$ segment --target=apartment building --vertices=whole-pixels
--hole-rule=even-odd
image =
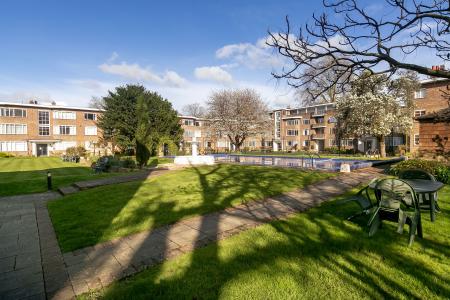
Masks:
[[[331,103],[327,103],[296,108],[288,108],[275,110],[271,113],[271,117],[274,123],[273,142],[273,151],[290,151],[305,150],[322,151],[326,148],[338,146],[335,135],[336,131],[335,105]],[[353,139],[341,139],[341,146],[344,148],[353,148]],[[371,143],[362,144],[361,148],[368,147],[373,147]]]
[[[100,112],[99,109],[74,107],[66,107],[54,105],[42,105],[34,101],[27,104],[0,102],[0,152],[9,152],[18,155],[48,156],[64,152],[67,148],[75,146],[83,146],[89,151],[93,151],[98,144],[99,131],[96,125],[96,121]]]
[[[449,107],[450,103],[449,101],[450,91],[449,87],[450,85],[450,79],[429,79],[421,81],[421,86],[419,90],[414,93],[414,102],[415,106],[414,117],[416,118],[437,112],[438,111]],[[420,147],[420,140],[421,134],[418,120],[414,119],[413,127],[410,136],[410,146],[411,152],[417,152]]]
[[[181,126],[184,130],[183,138],[180,147],[184,152],[189,153],[192,141],[194,140],[199,143],[199,148],[200,152],[225,152],[234,150],[234,146],[231,143],[228,137],[224,134],[213,132],[212,128],[208,125],[208,120],[203,118],[199,118],[191,116],[179,116]],[[272,131],[268,130],[267,132],[253,136],[247,138],[241,148],[249,151],[267,149],[272,149]]]

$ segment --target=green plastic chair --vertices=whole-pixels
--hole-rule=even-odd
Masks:
[[[397,232],[401,234],[405,224],[409,224],[409,245],[412,245],[417,231],[417,233],[422,238],[422,231],[421,218],[418,200],[413,188],[407,183],[401,180],[389,178],[378,181],[375,187],[375,193],[377,198],[378,204],[372,208],[372,214],[368,222],[369,232],[369,236],[373,236],[381,226],[383,220],[394,222],[398,223],[398,227]]]
[[[398,176],[401,179],[420,179],[424,180],[437,181],[433,175],[421,169],[408,169],[400,172]],[[430,206],[430,201],[431,201],[429,196],[425,194],[421,194],[423,195],[418,195],[419,205],[421,209],[426,210],[430,210],[431,204]],[[436,192],[434,195],[435,203],[435,207],[437,211],[440,211],[440,209],[437,202],[438,196]]]
[[[354,195],[348,198],[341,201],[340,203],[342,204],[352,202],[354,202],[359,205],[360,209],[361,210],[357,213],[348,217],[347,220],[351,220],[356,217],[366,214],[369,214],[371,210],[376,204],[376,202],[371,198],[369,193],[371,189],[370,186],[371,186],[375,183],[381,179],[375,178],[368,185],[361,189]]]

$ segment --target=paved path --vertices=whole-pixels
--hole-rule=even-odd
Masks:
[[[336,178],[319,182],[302,189],[260,201],[227,209],[223,211],[189,219],[153,230],[132,235],[112,241],[81,249],[62,255],[46,206],[46,201],[62,197],[57,193],[47,193],[24,196],[5,197],[0,199],[0,299],[70,299],[89,290],[104,287],[113,281],[133,274],[165,260],[272,220],[286,217],[294,213],[308,209],[342,193],[346,190],[380,175],[378,169],[370,168],[347,174],[341,174]]]
[[[131,275],[151,266],[194,249],[222,239],[273,220],[285,218],[292,214],[306,210],[343,193],[347,190],[380,175],[379,170],[373,169],[365,169],[365,171],[346,174],[341,174],[336,178],[318,182],[305,188],[255,202],[226,209],[222,211],[188,219],[150,231],[140,233],[77,250],[63,255],[64,261],[74,293],[78,295],[86,292],[91,289],[96,289],[104,287],[116,280]]]
[[[80,191],[97,187],[101,186],[117,184],[134,181],[145,180],[151,176],[155,176],[160,175],[169,171],[169,168],[153,168],[155,169],[150,169],[112,177],[103,178],[84,181],[76,182],[69,186],[62,187],[57,190],[64,195],[72,194]]]

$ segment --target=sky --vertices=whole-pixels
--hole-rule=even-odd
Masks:
[[[43,1],[2,0],[0,4],[0,101],[23,102],[33,99],[43,102],[54,101],[60,105],[87,106],[92,97],[102,97],[117,86],[132,83],[140,84],[170,100],[175,108],[180,111],[184,105],[196,102],[204,104],[213,91],[228,88],[254,88],[271,107],[280,107],[297,104],[298,100],[293,90],[282,81],[276,81],[270,73],[281,69],[285,61],[264,43],[269,31],[275,32],[285,29],[285,18],[288,14],[292,24],[300,25],[311,20],[312,13],[322,12],[321,1],[294,0],[272,1],[265,0],[155,1]],[[382,0],[368,2],[375,10],[380,8]]]

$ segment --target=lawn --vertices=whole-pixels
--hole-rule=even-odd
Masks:
[[[52,175],[53,189],[56,189],[62,186],[69,185],[78,181],[91,179],[114,175],[108,173],[98,174],[94,174],[91,168],[80,164],[61,161],[59,157],[15,157],[13,158],[0,158],[0,196],[4,196],[42,192],[47,191],[47,171],[50,171]]]
[[[48,207],[60,246],[64,252],[70,251],[80,248],[175,222],[182,219],[219,210],[248,201],[260,199],[304,186],[315,181],[333,176],[331,173],[318,172],[295,169],[232,165],[219,164],[214,166],[207,166],[173,171],[149,180],[102,187],[77,193],[49,203]]]
[[[127,279],[115,283],[104,290],[85,295],[81,298],[132,299],[323,299],[382,299],[389,298],[412,299],[450,299],[450,186],[446,186],[439,196],[442,211],[434,224],[429,221],[429,214],[423,213],[424,239],[417,239],[411,247],[407,247],[407,233],[400,235],[395,232],[395,225],[387,223],[370,239],[360,225],[343,220],[355,211],[355,204],[339,205],[335,200],[283,221],[276,221],[242,233],[166,262]]]

